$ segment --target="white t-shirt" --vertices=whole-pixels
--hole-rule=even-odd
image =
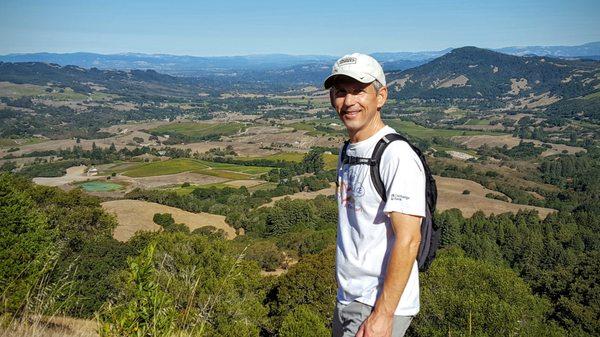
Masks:
[[[338,181],[337,196],[339,214],[336,259],[336,274],[338,282],[337,300],[346,305],[355,300],[373,306],[382,288],[390,251],[395,239],[390,219],[385,213],[396,212],[425,217],[426,208],[425,193],[425,175],[420,159],[405,141],[394,141],[388,145],[382,156],[380,167],[380,174],[386,190],[387,202],[383,202],[372,183],[369,165],[342,165],[338,160],[337,183]],[[419,312],[419,286],[417,262],[415,260],[409,279],[394,315],[412,316]],[[396,133],[391,127],[386,126],[368,139],[355,143],[350,143],[347,150],[347,156],[370,158],[377,142],[386,134]]]

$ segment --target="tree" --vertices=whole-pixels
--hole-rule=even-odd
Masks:
[[[271,307],[271,315],[274,316],[275,320],[281,322],[284,318],[287,315],[300,305],[308,305],[312,311],[316,313],[325,320],[327,326],[330,326],[334,307],[337,289],[334,272],[334,258],[335,248],[330,248],[316,255],[310,255],[305,257],[295,265],[283,276],[279,278],[277,284],[270,292],[267,299]]]
[[[0,284],[2,305],[0,313],[7,312],[14,313],[24,307],[30,292],[44,273],[52,267],[50,257],[55,247],[53,243],[57,233],[48,224],[47,219],[41,211],[36,206],[34,202],[23,190],[28,183],[10,174],[4,173],[0,175]]]
[[[279,333],[279,337],[326,337],[331,335],[331,331],[325,326],[325,320],[316,313],[307,305],[301,305],[293,310],[284,317]]]
[[[550,311],[550,302],[533,295],[526,283],[511,269],[467,258],[459,248],[441,250],[428,272],[422,275],[422,302],[421,311],[411,327],[411,335],[416,336],[501,336],[515,335],[532,336],[564,336],[565,332],[545,319],[545,315]]]

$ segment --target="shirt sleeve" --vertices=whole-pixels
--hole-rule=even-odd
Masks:
[[[421,160],[418,156],[406,142],[402,141],[394,141],[388,145],[382,156],[380,167],[380,174],[386,191],[387,201],[383,209],[384,213],[397,212],[410,215],[425,217],[426,213],[426,200],[425,196],[426,190],[425,175]]]

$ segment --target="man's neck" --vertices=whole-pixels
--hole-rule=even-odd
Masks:
[[[385,125],[381,119],[379,119],[374,121],[374,123],[366,128],[357,131],[353,133],[349,130],[349,139],[351,143],[356,143],[368,139],[382,129]]]

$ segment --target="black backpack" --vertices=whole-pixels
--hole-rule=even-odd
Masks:
[[[441,229],[435,224],[433,216],[436,207],[437,195],[437,189],[436,184],[425,158],[421,151],[401,135],[392,133],[382,137],[376,145],[371,158],[366,158],[347,156],[346,151],[350,141],[346,141],[343,147],[341,155],[342,164],[357,165],[370,165],[370,171],[371,179],[376,190],[384,202],[387,200],[386,192],[380,175],[379,166],[382,155],[384,151],[391,142],[398,140],[404,141],[410,146],[420,159],[425,172],[426,184],[426,216],[421,224],[421,241],[417,258],[419,271],[426,271],[435,257],[440,241]]]

